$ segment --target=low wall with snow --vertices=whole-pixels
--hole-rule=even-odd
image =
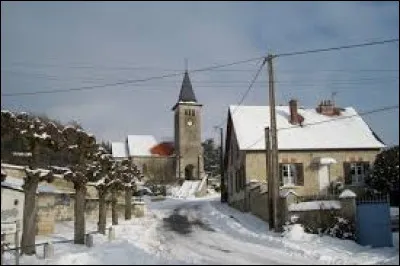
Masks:
[[[248,198],[248,207],[250,212],[255,215],[261,219],[265,221],[268,221],[268,193],[263,186],[257,186],[249,189]]]

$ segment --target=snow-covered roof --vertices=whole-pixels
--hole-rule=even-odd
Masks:
[[[329,149],[352,148],[382,148],[386,146],[377,140],[370,128],[352,107],[347,107],[342,111],[340,116],[328,116],[320,114],[314,109],[307,109],[299,108],[298,113],[304,117],[303,127],[290,124],[290,115],[289,106],[276,106],[276,117],[278,133],[278,150],[285,150],[308,149]],[[261,150],[265,149],[265,142],[264,138],[265,127],[270,126],[270,113],[269,106],[230,106],[229,110],[232,117],[233,125],[238,141],[239,148],[242,150]],[[312,125],[307,124],[319,123]]]
[[[128,156],[127,151],[126,143],[122,142],[112,142],[111,147],[112,145],[112,156],[115,158],[124,158]]]
[[[128,135],[127,139],[128,143],[128,151],[130,156],[151,156],[151,151],[150,153],[151,148],[157,144],[157,142],[154,136],[150,135]]]
[[[330,201],[318,201],[302,202],[294,204],[289,205],[288,209],[290,210],[288,211],[302,211],[317,210],[324,209],[322,210],[335,209],[341,209],[341,205],[339,201],[332,200]]]

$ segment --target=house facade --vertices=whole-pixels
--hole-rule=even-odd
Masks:
[[[279,174],[280,189],[294,191],[297,195],[302,196],[329,193],[332,185],[339,185],[350,188],[354,191],[361,191],[364,185],[364,179],[374,161],[376,156],[385,146],[352,107],[339,108],[329,101],[324,101],[316,108],[309,109],[299,108],[296,100],[291,100],[288,106],[277,106],[276,110]],[[270,115],[269,106],[230,106],[228,113],[226,148],[224,166],[228,196],[228,202],[239,209],[246,210],[249,202],[249,188],[252,183],[268,183],[265,143],[265,127],[269,127]]]

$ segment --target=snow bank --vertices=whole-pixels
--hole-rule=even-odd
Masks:
[[[193,198],[195,197],[195,193],[199,187],[201,182],[202,181],[192,181],[186,180],[182,185],[178,191],[173,195],[172,195],[173,197],[182,198]]]
[[[302,241],[310,241],[312,238],[313,237],[309,234],[305,233],[303,226],[299,224],[293,224],[295,225],[290,225],[285,227],[285,230],[282,235],[287,239],[289,240]]]
[[[395,217],[397,216],[398,218],[399,214],[399,207],[390,207],[390,213],[391,217]]]

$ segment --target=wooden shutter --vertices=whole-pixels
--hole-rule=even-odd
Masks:
[[[283,186],[283,178],[282,174],[283,170],[283,165],[281,164],[279,164],[279,171],[278,176],[279,178],[280,186]]]
[[[351,170],[350,163],[346,162],[344,162],[343,165],[344,174],[344,178],[345,184],[350,184],[352,183]]]
[[[296,175],[296,181],[295,181],[297,186],[304,186],[304,171],[303,164],[301,163],[295,163],[297,177]]]

